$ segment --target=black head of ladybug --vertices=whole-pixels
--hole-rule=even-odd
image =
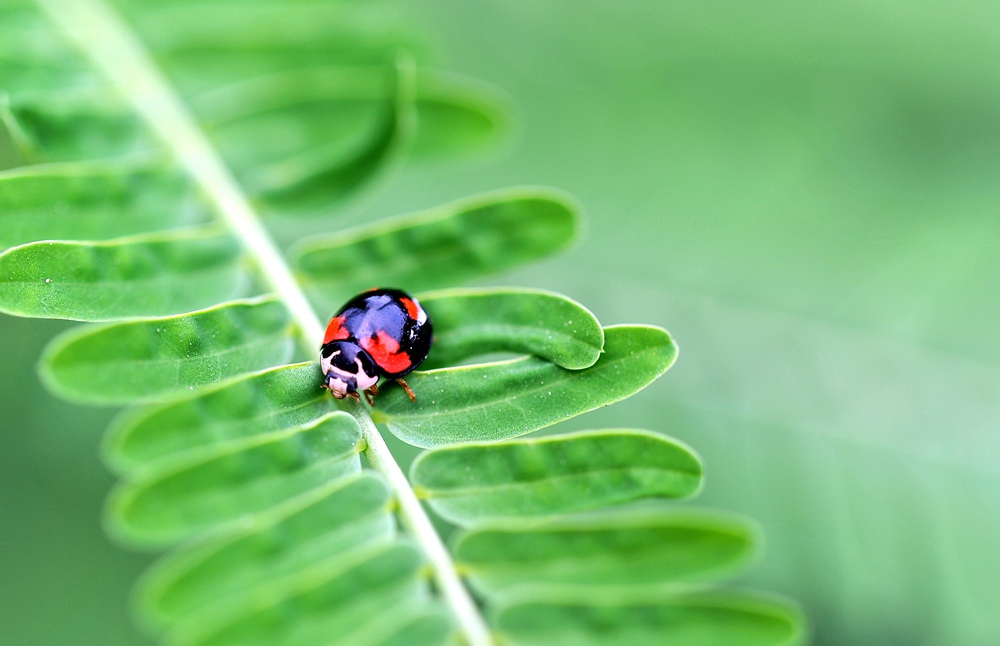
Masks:
[[[321,350],[321,366],[324,376],[325,385],[338,400],[355,393],[370,389],[377,383],[379,376],[375,365],[370,356],[357,344],[347,341],[334,341],[323,346]]]

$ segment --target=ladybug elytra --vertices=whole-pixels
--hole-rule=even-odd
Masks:
[[[429,353],[432,336],[432,327],[426,313],[415,298],[400,290],[376,288],[355,296],[332,317],[325,332],[321,353],[321,366],[324,376],[324,386],[337,400],[348,396],[360,400],[359,392],[363,392],[369,404],[373,404],[373,396],[378,393],[377,383],[380,377],[394,380],[404,388],[412,400],[416,402],[416,396],[402,378],[420,365]]]

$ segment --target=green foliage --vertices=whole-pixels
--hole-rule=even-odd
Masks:
[[[669,590],[671,584],[704,580],[731,574],[747,562],[754,546],[755,537],[745,521],[704,513],[694,513],[663,507],[647,507],[544,519],[541,523],[526,519],[481,525],[460,534],[454,544],[454,552],[459,565],[475,585],[487,594],[498,594],[523,585],[544,586],[547,591],[578,595],[583,598],[637,595],[645,588]]]
[[[527,597],[501,605],[494,621],[502,637],[522,646],[598,646],[611,643],[645,646],[716,646],[720,644],[750,646],[799,643],[804,637],[801,617],[784,603],[754,595],[722,594],[703,595],[652,596],[642,601],[603,600],[585,603],[571,599]]]
[[[628,397],[642,389],[665,372],[676,358],[677,349],[666,330],[648,326],[612,326],[605,329],[605,344],[601,357],[592,367],[572,372],[537,357],[526,357],[508,361],[421,372],[408,377],[408,383],[424,395],[414,404],[400,388],[387,388],[373,415],[377,421],[385,421],[392,432],[409,443],[424,448],[460,442],[502,440],[523,435]]]
[[[422,497],[443,517],[460,526],[470,526],[480,522],[590,510],[652,497],[685,498],[695,495],[702,483],[702,466],[697,456],[687,447],[662,435],[646,431],[607,429],[504,442],[449,446],[425,452],[411,466],[410,478]]]
[[[4,165],[0,178],[0,308],[17,315],[100,321],[62,334],[44,351],[39,372],[54,393],[85,404],[132,404],[111,426],[104,445],[105,460],[123,479],[107,503],[106,526],[113,537],[137,548],[176,548],[154,566],[139,587],[138,610],[149,630],[171,644],[319,644],[446,644],[458,637],[478,646],[493,640],[460,572],[489,611],[496,639],[509,643],[786,644],[800,639],[802,621],[788,603],[742,595],[694,596],[686,584],[715,585],[745,565],[757,547],[753,527],[738,518],[666,507],[662,499],[691,497],[702,487],[702,463],[687,447],[651,431],[607,430],[512,442],[517,437],[631,396],[664,374],[678,350],[667,331],[654,326],[602,326],[587,309],[559,293],[507,288],[438,291],[421,296],[440,335],[425,370],[407,376],[418,402],[390,384],[371,411],[349,401],[336,410],[314,361],[321,327],[289,268],[324,314],[360,289],[382,284],[417,291],[450,287],[505,271],[564,249],[579,233],[578,207],[569,197],[550,189],[509,189],[295,243],[286,264],[264,229],[282,237],[289,218],[325,215],[385,173],[411,149],[420,160],[477,152],[508,128],[506,102],[474,83],[423,69],[399,48],[415,42],[398,24],[383,26],[375,3],[122,3],[131,27],[102,0],[37,0],[46,13],[24,0],[0,11],[0,31],[24,48],[30,64],[17,63],[18,46],[0,58]],[[413,466],[412,483],[442,517],[463,527],[452,546],[456,567],[374,425],[373,418],[413,446],[442,447],[422,455]],[[455,368],[456,363],[498,352],[529,356]],[[93,31],[83,38],[73,27],[85,20]],[[75,53],[64,37],[80,37]]]
[[[238,240],[228,234],[214,230],[191,230],[172,234],[161,234],[102,242],[41,242],[22,245],[0,254],[0,311],[22,316],[97,321],[141,315],[162,315],[186,312],[236,297],[244,280],[241,264],[241,250]]]
[[[574,301],[557,294],[535,290],[502,288],[498,289],[457,289],[419,294],[419,300],[434,323],[434,352],[423,365],[424,369],[453,365],[463,360],[492,353],[507,352],[534,355],[567,369],[577,370],[591,366],[598,360],[604,345],[604,331],[594,315]]]
[[[578,226],[577,210],[567,197],[551,190],[531,189],[511,189],[447,205],[431,211],[362,226],[352,231],[314,237],[301,242],[292,249],[291,258],[301,278],[301,282],[321,308],[334,309],[353,294],[376,285],[404,285],[415,291],[445,287],[472,281],[545,256],[565,247],[572,241]]]

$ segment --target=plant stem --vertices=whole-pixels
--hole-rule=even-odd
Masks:
[[[264,278],[283,301],[298,326],[301,343],[309,353],[315,352],[323,335],[323,325],[296,281],[282,254],[264,227],[245,194],[216,150],[208,140],[173,87],[161,72],[131,29],[104,0],[36,0],[53,21],[61,27],[144,118],[148,125],[163,141],[179,162],[202,187],[222,218],[232,229],[258,264]],[[394,490],[403,524],[430,562],[438,589],[451,608],[470,646],[488,646],[493,642],[482,616],[457,573],[453,561],[403,473],[365,409],[352,401],[344,407],[358,420],[366,445],[365,454],[372,467],[384,475]]]

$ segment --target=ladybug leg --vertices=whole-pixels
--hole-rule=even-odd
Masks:
[[[396,378],[395,380],[407,393],[410,397],[411,401],[416,402],[416,396],[414,392],[410,388],[404,380],[400,378]]]
[[[377,393],[371,389],[367,389],[363,392],[367,401],[370,406],[374,407],[374,402],[373,395]]]
[[[352,392],[347,394],[347,396],[352,398],[360,402],[360,395],[356,392]]]
[[[374,395],[378,395],[379,391],[376,383],[368,389],[371,393],[374,397]]]

